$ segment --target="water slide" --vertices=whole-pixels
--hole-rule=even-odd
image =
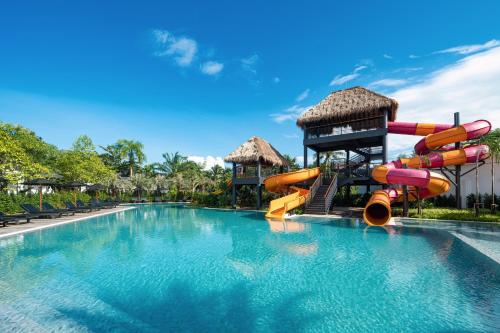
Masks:
[[[417,156],[410,158],[404,158],[373,168],[372,177],[378,182],[391,185],[408,185],[409,200],[424,199],[439,195],[448,191],[451,183],[441,174],[427,170],[428,169],[472,163],[486,159],[489,155],[489,147],[485,145],[471,145],[456,149],[451,144],[481,137],[491,131],[491,124],[485,120],[479,120],[454,127],[453,125],[398,122],[388,122],[388,133],[425,136],[415,145],[415,152]],[[367,224],[381,226],[387,224],[391,218],[391,201],[402,201],[403,189],[387,189],[374,191],[364,210],[363,218]]]
[[[309,169],[303,169],[296,171],[275,175],[268,177],[264,180],[264,184],[267,191],[286,194],[285,196],[271,201],[270,204],[269,209],[266,215],[266,218],[283,219],[285,214],[289,211],[304,204],[309,190],[297,187],[291,185],[303,182],[310,179],[318,177],[320,174],[320,168],[311,168]]]

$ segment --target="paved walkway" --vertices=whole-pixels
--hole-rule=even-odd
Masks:
[[[65,224],[87,219],[94,217],[99,216],[110,214],[131,209],[136,209],[132,206],[120,206],[115,208],[109,209],[102,209],[98,211],[94,211],[89,213],[78,213],[72,216],[64,216],[60,218],[48,219],[32,219],[30,223],[22,222],[18,224],[10,223],[5,227],[0,227],[0,238],[7,237],[23,233],[52,227],[63,224]]]

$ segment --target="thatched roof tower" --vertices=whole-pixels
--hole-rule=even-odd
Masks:
[[[283,167],[288,166],[287,160],[270,144],[263,139],[255,136],[253,136],[239,147],[224,158],[224,161],[229,162],[243,164],[247,165],[256,164],[260,161],[262,165],[278,166]]]
[[[336,91],[332,93],[315,106],[304,113],[297,121],[297,125],[302,128],[307,127],[330,124],[356,121],[356,125],[357,129],[371,128],[373,125],[373,118],[384,115],[384,111],[388,111],[388,121],[395,121],[398,104],[395,100],[358,86],[343,90]],[[366,119],[366,124],[362,121]]]

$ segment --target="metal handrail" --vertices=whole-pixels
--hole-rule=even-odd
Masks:
[[[311,201],[314,197],[319,187],[322,183],[322,175],[320,174],[313,183],[310,188],[310,190],[306,197],[305,206],[308,207]]]
[[[325,214],[328,214],[328,212],[331,201],[335,195],[337,191],[337,174],[334,174],[329,186],[325,194],[324,199],[325,200],[324,204]]]

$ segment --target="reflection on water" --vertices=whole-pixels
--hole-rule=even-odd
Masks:
[[[267,221],[269,225],[271,232],[283,232],[287,233],[300,232],[304,232],[307,226],[307,224],[294,221],[276,220],[266,218]]]
[[[46,330],[73,331],[186,332],[199,331],[212,332],[231,331],[246,332],[287,331],[384,332],[499,331],[500,273],[497,265],[442,230],[393,226],[382,228],[367,228],[357,220],[328,220],[302,219],[290,221],[265,221],[263,213],[208,210],[145,204],[138,209],[6,239],[0,241],[0,303],[1,313],[0,331],[35,331]]]

